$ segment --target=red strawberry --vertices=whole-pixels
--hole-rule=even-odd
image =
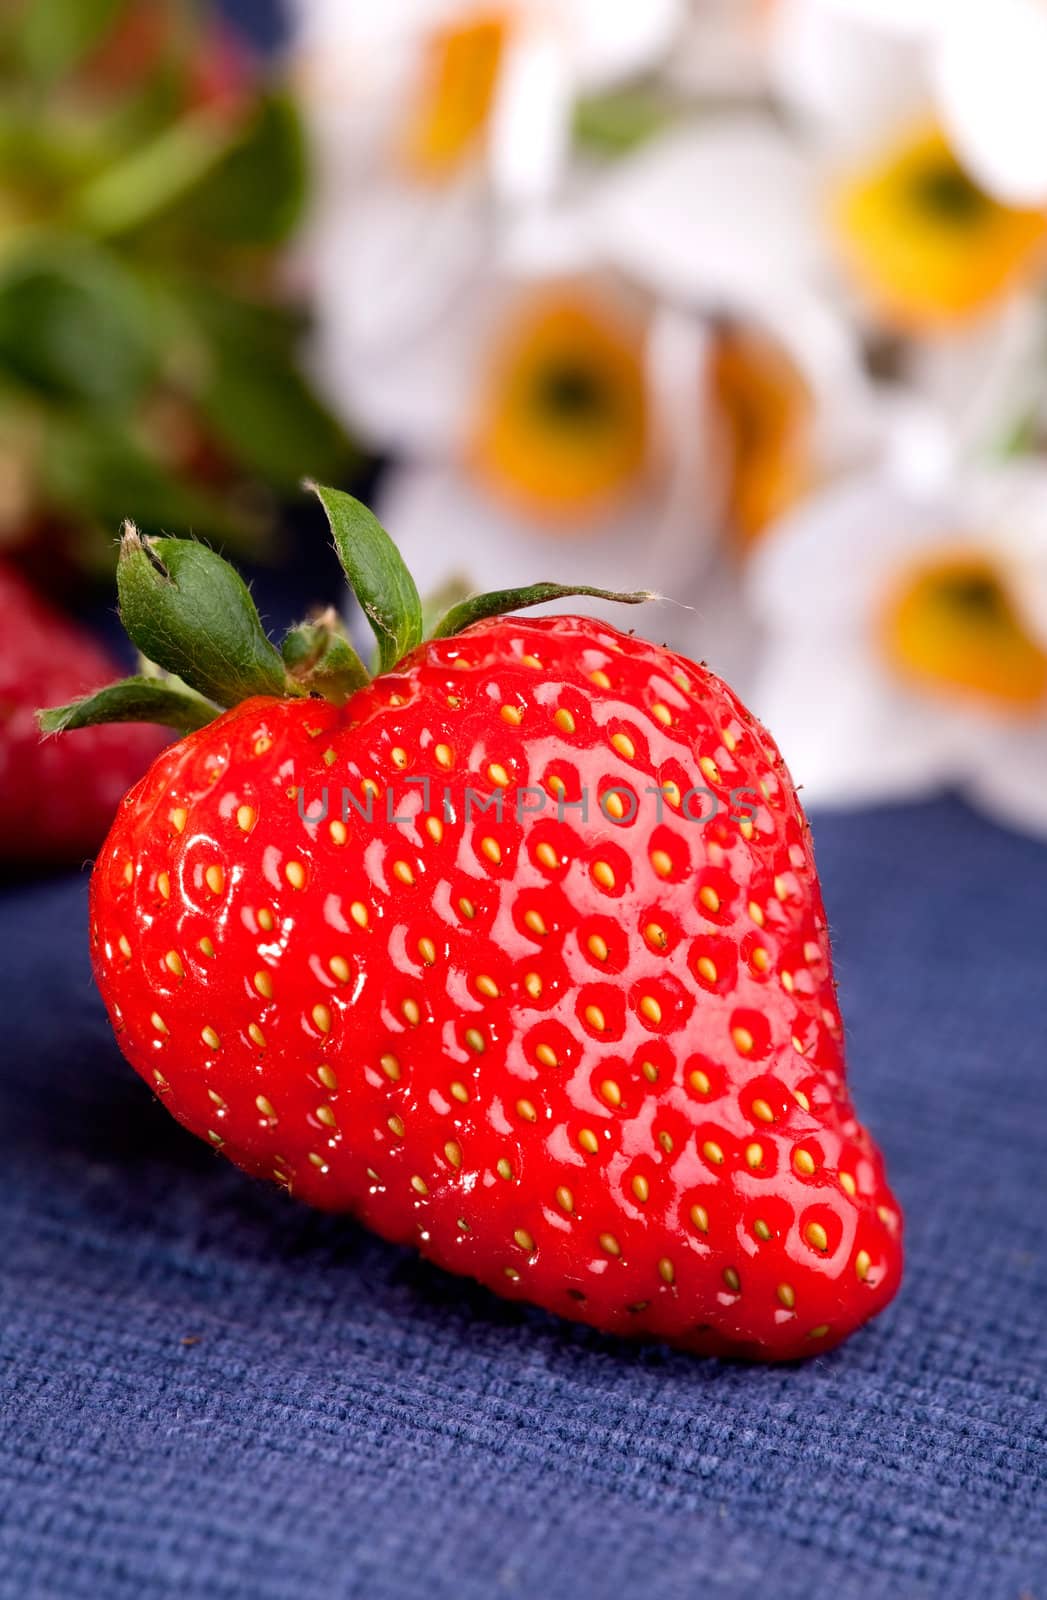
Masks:
[[[830,1348],[891,1300],[901,1276],[900,1216],[876,1151],[848,1101],[830,952],[807,823],[774,742],[719,679],[679,656],[579,616],[528,620],[493,613],[551,591],[467,602],[422,644],[414,588],[354,501],[323,490],[341,553],[382,644],[383,674],[338,703],[357,669],[345,643],[319,628],[293,635],[284,682],[253,612],[241,614],[238,683],[263,689],[166,751],[126,799],[94,872],[91,937],[97,978],[126,1055],[182,1122],[244,1167],[318,1207],[351,1211],[378,1231],[495,1290],[614,1332],[659,1337],[698,1352],[787,1359]],[[198,688],[218,694],[217,658],[200,645],[169,647],[198,591],[214,598],[210,551],[166,539],[145,550],[132,535],[122,553],[121,596],[131,633],[183,676],[195,651]]]
[[[0,564],[0,628],[5,643],[0,658],[0,861],[7,863],[67,862],[81,858],[99,845],[129,784],[138,779],[163,742],[154,728],[102,726],[80,739],[40,739],[34,709],[43,699],[72,697],[116,679],[120,668],[94,640],[40,598],[13,570]]]

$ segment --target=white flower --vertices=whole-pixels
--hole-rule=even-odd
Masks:
[[[690,0],[686,23],[664,65],[664,75],[672,90],[705,100],[757,96],[767,88],[767,36],[768,8],[765,0]]]
[[[387,0],[368,6],[333,0],[296,0],[295,78],[316,151],[316,199],[300,258],[319,314],[313,362],[319,380],[348,423],[374,447],[413,448],[430,423],[431,389],[404,414],[388,403],[386,376],[405,370],[416,338],[440,343],[440,324],[482,295],[505,215],[546,201],[562,181],[577,97],[603,91],[650,68],[667,49],[681,22],[685,0],[569,0],[556,6],[537,0],[478,6],[475,0]]]
[[[953,785],[996,816],[1016,826],[1047,833],[1047,468],[1024,462],[969,476],[920,495],[883,475],[852,479],[804,505],[758,548],[749,570],[750,596],[767,645],[751,703],[771,728],[811,804],[842,805],[919,797]]]
[[[1047,9],[1042,0],[803,0],[804,10],[819,6],[837,32],[849,26],[868,37],[870,28],[904,43],[922,51],[927,78],[950,142],[966,166],[983,186],[1010,205],[1039,207],[1047,203],[1047,99],[1043,88],[1047,73]],[[869,61],[869,77],[877,70],[875,56]]]
[[[682,388],[691,402],[702,360],[701,332],[692,322],[671,341],[672,360],[666,363],[663,312],[616,280],[593,271],[568,277],[503,278],[487,288],[494,311],[490,318],[462,317],[457,326],[459,354],[450,370],[468,373],[470,381],[436,388],[445,400],[442,443],[391,469],[380,487],[378,512],[400,546],[424,595],[458,580],[471,590],[521,586],[545,579],[622,590],[653,589],[666,598],[655,613],[644,612],[644,630],[681,646],[704,634],[687,605],[714,531],[692,491],[690,452],[677,453]],[[636,615],[618,606],[578,599],[548,609],[594,612],[624,628],[637,625]],[[701,436],[701,418],[696,408],[691,429],[696,443]]]
[[[734,332],[736,393],[745,414],[736,420],[757,446],[775,444],[767,435],[799,424],[804,435],[795,491],[876,458],[893,445],[895,420],[864,372],[859,330],[850,316],[823,225],[821,179],[816,163],[768,117],[735,113],[677,128],[613,167],[577,208],[576,228],[586,231],[589,251],[675,310],[677,330],[688,317],[706,329]],[[715,415],[724,377],[722,339],[707,336],[693,382],[703,398],[692,399],[692,416],[701,409],[705,422],[704,449],[698,453],[704,496],[715,503],[718,477],[731,470],[732,450]],[[768,502],[766,519],[783,507]]]
[[[829,203],[825,209],[838,259],[871,320],[906,335],[949,333],[995,314],[1018,294],[1029,291],[1042,277],[1047,225],[1047,160],[1044,137],[1031,125],[1001,151],[997,171],[979,159],[978,128],[1005,133],[1015,116],[1026,118],[1020,90],[1012,105],[1010,74],[978,68],[984,99],[994,101],[979,122],[949,113],[954,96],[945,92],[946,70],[975,25],[996,40],[995,29],[1012,0],[998,7],[975,0],[845,0],[775,0],[769,32],[770,75],[778,96],[807,130],[822,163]],[[1025,179],[1030,163],[1041,163],[1043,190],[1030,189]],[[1033,1],[1047,33],[1047,5]],[[988,40],[977,48],[986,60],[991,52]],[[1047,130],[1037,87],[1037,112]]]
[[[324,327],[331,360],[346,364],[360,410],[412,458],[390,474],[380,510],[428,590],[463,572],[472,587],[515,585],[550,577],[616,588],[654,588],[672,600],[654,630],[708,658],[744,686],[755,663],[741,599],[741,573],[748,547],[777,515],[818,481],[881,456],[894,434],[893,416],[864,377],[857,340],[825,291],[826,264],[816,230],[808,169],[768,120],[733,118],[668,133],[575,189],[566,205],[529,214],[505,234],[502,251],[429,326],[387,344],[380,357],[355,368],[333,304]]]
[[[877,10],[877,0],[857,0],[854,5],[825,0],[774,0],[767,31],[768,72],[775,91],[792,113],[798,113],[832,154],[856,152],[860,155],[890,140],[928,114],[931,103],[926,61],[917,33],[905,25],[911,11],[919,12],[919,0],[896,0],[896,32],[879,25],[868,14]],[[883,11],[893,9],[884,0]]]

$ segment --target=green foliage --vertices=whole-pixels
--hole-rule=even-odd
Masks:
[[[294,104],[284,96],[269,94],[260,101],[245,128],[196,189],[185,197],[177,220],[181,226],[198,237],[225,246],[272,246],[287,238],[300,218],[308,180],[302,131]]]
[[[578,145],[595,157],[613,159],[629,153],[662,131],[671,119],[672,111],[666,103],[665,96],[652,87],[634,85],[581,99],[575,107],[573,133]]]
[[[302,132],[293,104],[277,87],[249,80],[216,99],[200,98],[200,67],[214,47],[214,16],[207,4],[182,0],[0,0],[0,418],[7,437],[34,442],[17,467],[29,487],[26,528],[49,527],[87,552],[132,509],[146,528],[254,542],[304,471],[329,480],[342,476],[354,457],[343,432],[310,389],[297,360],[303,326],[282,297],[276,252],[300,218],[308,184]],[[119,29],[138,22],[152,43],[121,52]],[[174,427],[155,426],[157,415],[181,419]]]
[[[5,0],[10,11],[3,24],[4,58],[35,80],[48,82],[69,71],[96,45],[117,18],[125,0],[20,0]]]
[[[93,520],[108,530],[110,541],[128,506],[133,506],[143,528],[152,532],[175,528],[206,530],[211,535],[235,543],[260,532],[258,516],[203,482],[194,482],[165,462],[156,449],[138,441],[129,429],[91,418],[52,421],[37,477],[48,502],[71,519]]]
[[[77,237],[60,236],[33,242],[28,249],[13,254],[0,271],[0,360],[7,380],[24,387],[42,402],[129,409],[157,370],[158,353],[153,346],[147,299],[133,273],[119,260]]]
[[[207,342],[209,365],[200,390],[201,407],[215,433],[234,455],[281,493],[294,493],[304,475],[324,481],[338,478],[346,469],[350,457],[344,435],[310,390],[292,358],[303,332],[296,318],[267,311],[221,295],[190,293],[190,309]]]

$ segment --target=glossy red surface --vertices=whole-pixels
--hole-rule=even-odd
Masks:
[[[321,701],[251,700],[163,754],[123,806],[93,876],[92,940],[97,977],[126,1056],[182,1122],[243,1166],[316,1206],[350,1210],[374,1228],[495,1289],[617,1332],[662,1337],[696,1350],[787,1358],[827,1348],[887,1303],[901,1279],[900,1217],[876,1149],[853,1115],[844,1082],[842,1031],[809,833],[789,777],[769,736],[716,677],[682,658],[588,620],[505,618],[423,647],[340,709]]]

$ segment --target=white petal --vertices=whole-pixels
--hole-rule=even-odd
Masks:
[[[599,240],[587,207],[569,194],[561,204],[529,204],[502,221],[498,245],[498,265],[508,273],[526,278],[582,276],[595,270],[601,265]]]
[[[433,192],[391,182],[378,181],[355,191],[345,209],[329,217],[329,228],[321,242],[320,285],[327,305],[336,305],[355,346],[379,351],[390,342],[401,343],[453,306],[482,270],[488,239],[482,197],[474,186],[460,183]]]
[[[1018,425],[1032,413],[1042,393],[1042,309],[1037,298],[1029,295],[1013,297],[998,313],[968,328],[951,332],[949,338],[920,341],[908,350],[906,377],[913,391],[939,410],[952,431],[958,456],[974,458],[997,454]]]
[[[667,596],[678,592],[695,563],[683,529],[659,527],[659,509],[642,502],[610,523],[592,527],[585,535],[556,534],[516,516],[475,488],[467,478],[449,468],[413,466],[392,471],[379,494],[379,515],[397,541],[422,593],[435,591],[453,577],[462,578],[473,592],[520,586],[540,581],[588,583],[615,590],[652,589]],[[693,628],[690,610],[669,598],[639,609],[579,598],[541,609],[601,615],[622,629],[637,627],[650,636],[686,645]]]
[[[702,4],[692,7],[687,23],[664,66],[664,75],[671,86],[690,96],[754,96],[767,86],[766,9],[763,0],[703,0]]]
[[[966,0],[816,0],[817,4],[827,12],[909,36],[926,36],[944,27],[950,22],[957,7],[964,4]],[[984,0],[975,0],[979,4],[984,4]]]
[[[706,663],[750,705],[758,683],[761,663],[761,643],[755,631],[745,592],[742,567],[722,551],[719,559],[710,562],[697,577],[690,600],[692,609],[684,644],[692,659]]]
[[[816,272],[823,264],[815,175],[795,148],[768,121],[725,117],[713,125],[684,129],[663,137],[617,165],[596,191],[592,204],[593,227],[610,260],[655,292],[698,307],[749,310],[781,292],[783,282]]]
[[[1041,719],[1035,723],[1017,722],[1006,728],[997,727],[975,753],[974,769],[964,787],[971,802],[1000,822],[1021,831],[1047,838],[1047,720]]]
[[[560,40],[548,26],[524,26],[512,40],[499,80],[489,136],[492,179],[499,194],[511,203],[529,203],[548,198],[555,190],[567,157],[573,101],[573,88],[570,67]]]
[[[830,624],[846,632],[869,632],[892,584],[921,550],[954,542],[963,520],[954,523],[952,509],[935,498],[924,500],[909,494],[883,476],[872,474],[845,481],[802,503],[757,544],[749,564],[750,597],[758,615],[772,632],[787,631],[794,635],[823,633]]]
[[[1028,458],[1012,461],[992,470],[967,475],[958,488],[971,530],[983,547],[997,557],[1009,581],[1009,590],[1025,624],[1047,649],[1047,465],[1038,459]]]
[[[1009,774],[1019,771],[1025,740],[1034,753],[1047,725],[1029,734],[1026,725],[907,686],[893,674],[880,649],[880,615],[890,587],[923,554],[938,548],[963,549],[997,558],[1029,623],[1047,641],[1047,466],[1021,463],[987,472],[953,478],[946,493],[922,499],[885,480],[863,479],[825,492],[785,520],[756,548],[749,570],[749,597],[768,644],[752,705],[773,730],[796,777],[816,803],[840,804],[929,793],[944,783],[967,785],[983,805],[1025,827],[1042,827],[1047,819],[1046,790],[1015,789]]]
[[[885,141],[921,115],[929,97],[924,55],[913,39],[871,26],[857,7],[834,6],[823,0],[780,0],[772,11],[769,29],[769,59],[772,79],[779,95],[840,150],[848,151]]]
[[[470,195],[457,188],[435,195],[379,184],[359,192],[353,206],[319,221],[304,249],[305,269],[312,281],[316,321],[311,362],[329,398],[352,428],[375,446],[427,451],[448,447],[460,434],[464,407],[472,391],[480,348],[491,323],[493,290],[484,268],[485,244],[484,219]]]
[[[299,35],[314,40],[321,45],[332,46],[341,41],[373,40],[384,44],[394,37],[412,36],[419,39],[435,28],[446,25],[475,9],[471,0],[383,0],[381,5],[352,5],[343,0],[285,0]]]
[[[865,438],[871,460],[903,496],[921,504],[947,502],[950,486],[954,483],[961,460],[957,440],[949,419],[938,407],[921,395],[899,386],[885,386],[875,393],[875,399],[864,415],[867,430]]]
[[[770,638],[751,700],[752,709],[771,731],[807,804],[843,806],[930,795],[955,778],[959,766],[957,747],[963,731],[951,715],[942,715],[895,685],[861,638],[831,626],[823,633],[800,633]]]
[[[584,91],[595,91],[639,75],[655,67],[662,59],[682,27],[686,12],[685,0],[561,0],[554,9],[569,39],[573,69]]]
[[[989,190],[1013,205],[1042,206],[1047,200],[1047,9],[1042,0],[993,0],[993,4],[962,7],[959,16],[943,35],[936,62],[936,84],[947,129],[960,158]]]
[[[437,21],[435,0],[391,0],[377,8],[345,5],[338,0],[296,0],[296,24],[290,44],[288,69],[291,84],[313,139],[316,178],[322,188],[333,177],[360,176],[376,158],[386,157],[411,103],[428,29]]]

